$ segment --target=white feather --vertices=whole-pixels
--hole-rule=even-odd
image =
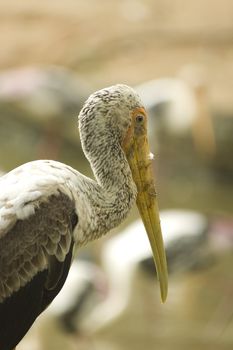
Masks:
[[[84,182],[81,175],[73,169],[61,163],[54,161],[41,160],[39,161],[29,162],[17,168],[0,178],[0,237],[2,237],[10,224],[11,226],[17,219],[25,219],[34,213],[35,209],[41,201],[45,201],[50,195],[55,194],[59,191],[63,192],[71,198],[73,193],[72,187],[72,183],[77,184],[77,177],[80,179],[79,186],[84,186]]]

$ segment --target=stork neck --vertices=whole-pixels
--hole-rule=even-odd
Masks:
[[[111,229],[120,224],[127,215],[132,206],[135,201],[137,192],[135,184],[133,180],[131,171],[124,153],[118,142],[108,140],[105,145],[103,144],[95,149],[95,156],[88,157],[97,181],[92,181],[92,196],[89,197],[89,202],[88,206],[91,208],[89,218],[85,221],[89,223],[87,230],[84,230],[88,240],[92,240],[98,238],[106,233]]]
[[[126,195],[131,192],[135,193],[135,186],[130,168],[124,152],[120,144],[118,139],[115,135],[111,133],[110,135],[105,135],[105,137],[101,139],[101,143],[95,141],[95,150],[93,156],[88,157],[97,182],[100,187],[101,192],[108,196],[117,196],[119,192],[124,191]]]
[[[101,148],[98,152],[98,157],[96,157],[94,162],[91,162],[91,164],[97,183],[101,186],[102,190],[112,193],[122,189],[125,185],[130,183],[133,181],[131,171],[124,153],[119,144],[110,142],[105,147]]]

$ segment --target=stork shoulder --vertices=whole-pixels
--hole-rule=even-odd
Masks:
[[[77,171],[66,165],[55,161],[43,160],[39,160],[24,164],[16,168],[0,178],[0,238],[4,236],[9,229],[13,226],[18,219],[22,220],[26,219],[35,213],[35,209],[43,202],[46,202],[51,195],[58,195],[62,193],[73,199],[73,189],[71,185],[73,177],[75,180],[79,173]]]

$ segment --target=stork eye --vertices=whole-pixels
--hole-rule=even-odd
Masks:
[[[136,122],[138,123],[142,123],[144,120],[144,116],[142,115],[137,115],[136,118]]]

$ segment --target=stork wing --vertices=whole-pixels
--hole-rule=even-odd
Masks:
[[[54,265],[54,258],[59,262],[63,262],[70,249],[72,236],[73,227],[77,222],[77,218],[74,204],[69,197],[61,192],[47,197],[45,202],[41,202],[35,209],[34,214],[25,219],[17,220],[7,233],[0,237],[0,302],[25,285],[40,271],[42,271],[46,268],[49,269],[49,275],[46,284],[49,290],[56,284],[56,280],[59,276],[55,277],[58,273]]]
[[[62,287],[68,274],[72,256],[72,249],[73,245],[72,234],[74,228],[78,220],[76,215],[74,202],[65,194],[58,190],[56,194],[52,194],[43,201],[41,201],[35,205],[34,213],[23,219],[17,219],[13,225],[8,225],[9,230],[0,236],[0,346],[1,350],[9,349],[13,348],[21,339],[30,327],[36,318],[46,307],[58,293]]]

